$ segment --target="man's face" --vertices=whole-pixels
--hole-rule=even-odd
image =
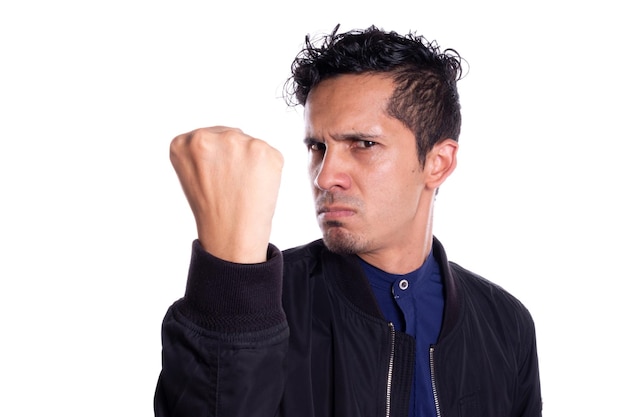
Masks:
[[[395,88],[392,79],[382,75],[351,75],[339,75],[323,81],[310,92],[305,107],[305,142],[309,149],[309,167],[316,206],[317,217],[326,245],[333,251],[340,253],[355,253],[368,260],[394,253],[406,253],[407,245],[423,245],[425,231],[430,218],[430,206],[423,197],[424,175],[418,160],[415,136],[404,124],[386,113],[387,103]]]

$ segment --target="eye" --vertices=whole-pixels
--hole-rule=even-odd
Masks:
[[[376,145],[377,145],[377,143],[373,141],[367,140],[355,140],[354,142],[354,146],[358,148],[370,148]]]
[[[306,145],[309,150],[317,152],[324,152],[326,149],[326,144],[321,142],[313,141],[307,141]]]

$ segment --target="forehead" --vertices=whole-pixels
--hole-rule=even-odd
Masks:
[[[394,92],[395,86],[392,77],[380,74],[346,74],[327,79],[321,82],[311,90],[304,107],[305,125],[308,134],[322,134],[331,132],[320,132],[329,130],[334,131],[365,131],[376,128],[382,119],[391,119],[386,110],[389,99]]]

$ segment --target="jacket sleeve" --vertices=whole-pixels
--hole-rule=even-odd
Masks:
[[[536,334],[534,322],[529,312],[526,310],[527,315],[524,338],[525,342],[520,344],[520,366],[518,374],[519,381],[518,388],[516,410],[516,416],[525,417],[541,417],[543,408],[540,384],[540,378],[536,339]]]
[[[282,363],[288,347],[288,329],[281,303],[282,281],[282,254],[271,244],[268,250],[268,262],[248,265],[230,263],[216,258],[204,251],[199,242],[194,241],[185,296],[170,307],[164,319],[162,329],[162,368],[157,385],[154,403],[155,417],[207,416],[274,416],[277,411],[284,387]]]

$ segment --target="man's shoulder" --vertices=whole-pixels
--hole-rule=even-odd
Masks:
[[[453,275],[467,302],[474,304],[489,305],[493,308],[502,313],[506,311],[516,314],[520,314],[529,318],[530,314],[525,306],[517,297],[495,282],[465,268],[454,262],[449,263]]]

